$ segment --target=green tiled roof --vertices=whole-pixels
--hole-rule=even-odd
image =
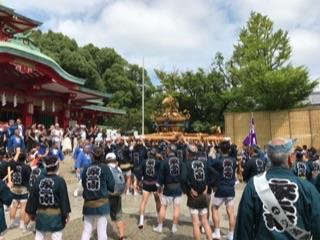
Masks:
[[[122,115],[126,114],[126,111],[118,109],[107,107],[95,105],[90,105],[86,106],[83,106],[82,109],[85,109],[95,111],[110,113]]]
[[[8,42],[2,41],[0,43],[0,53],[7,53],[25,58],[48,66],[58,73],[62,78],[70,82],[80,85],[84,85],[84,84],[86,80],[81,78],[76,77],[66,72],[58,63],[48,56],[44,54],[41,53],[40,50],[32,46],[27,45],[23,44],[20,42],[13,39],[14,40],[6,41]]]
[[[91,104],[100,105],[100,106],[104,104],[104,102],[103,101],[99,99],[100,100],[93,99],[89,99],[85,101],[89,103],[87,104]]]
[[[82,87],[79,88],[80,91],[92,94],[98,96],[105,98],[109,98],[113,95],[108,93],[103,93],[99,91],[93,90],[88,88]]]

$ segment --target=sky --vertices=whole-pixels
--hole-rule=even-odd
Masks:
[[[152,69],[160,69],[168,71],[181,70],[196,70],[199,66],[207,70],[216,52],[220,50],[227,59],[232,55],[233,45],[237,42],[240,30],[246,23],[251,11],[259,12],[270,17],[275,24],[275,29],[279,28],[288,31],[291,45],[293,50],[291,60],[294,65],[304,65],[310,70],[310,79],[316,79],[320,77],[320,22],[320,2],[316,0],[183,0],[57,0],[53,1],[41,0],[2,0],[1,3],[29,17],[43,22],[41,30],[46,31],[50,29],[56,32],[61,32],[76,40],[80,46],[91,43],[101,47],[112,47],[131,63],[141,64],[144,56],[145,67],[152,76]]]

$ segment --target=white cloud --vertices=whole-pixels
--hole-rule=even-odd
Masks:
[[[80,44],[84,44],[92,42],[100,46],[112,46],[131,60],[144,56],[146,57],[146,62],[151,69],[160,66],[183,68],[194,68],[198,66],[205,66],[209,65],[215,51],[220,50],[219,45],[221,46],[227,43],[232,44],[232,39],[233,29],[231,25],[225,24],[226,19],[223,13],[211,5],[205,0],[198,1],[196,2],[192,0],[186,1],[181,0],[177,1],[166,0],[149,2],[141,1],[118,1],[108,5],[103,8],[98,18],[90,21],[79,19],[63,19],[57,22],[50,22],[50,25],[57,31],[61,31],[77,39]],[[218,44],[214,44],[217,39]]]
[[[31,10],[35,11],[44,12],[51,15],[56,16],[62,16],[67,17],[68,15],[79,14],[88,14],[92,11],[97,10],[97,7],[101,4],[106,4],[110,1],[106,0],[53,0],[55,1],[47,0],[29,0],[25,1],[17,0],[5,0],[3,3],[15,9],[22,11],[33,9]]]
[[[320,26],[317,21],[320,17],[320,5],[317,0],[196,0],[76,0],[58,0],[54,1],[32,0],[24,1],[23,5],[21,0],[8,0],[4,3],[18,11],[46,17],[43,28],[62,32],[74,38],[82,45],[91,42],[101,47],[105,46],[114,48],[130,61],[140,64],[144,55],[148,69],[159,68],[170,69],[194,69],[198,67],[208,67],[216,51],[220,51],[228,57],[232,54],[233,45],[237,40],[240,28],[245,24],[251,11],[257,11],[267,15],[275,22],[275,28],[280,27],[289,31],[290,41],[293,47],[293,64],[307,65],[311,72],[312,77],[320,77],[320,72],[317,61],[320,50],[319,44]]]
[[[318,61],[320,54],[320,32],[313,31],[300,29],[297,29],[290,32],[290,41],[294,50],[293,53],[293,62],[300,65],[306,65],[311,71],[312,69],[311,76],[313,78],[319,78],[320,74],[319,67],[319,61]]]

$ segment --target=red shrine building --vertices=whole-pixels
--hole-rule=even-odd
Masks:
[[[61,126],[66,127],[71,123],[95,124],[104,118],[113,115],[125,114],[124,111],[103,106],[103,101],[110,98],[110,94],[104,93],[86,88],[84,85],[86,80],[71,75],[65,71],[51,58],[45,55],[21,34],[32,29],[38,27],[41,23],[18,14],[11,9],[0,5],[0,121],[6,121],[19,118],[22,120],[25,126],[29,126],[33,123],[42,123],[48,126],[58,122]]]

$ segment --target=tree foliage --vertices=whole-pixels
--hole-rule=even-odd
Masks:
[[[306,68],[301,66],[295,67],[290,63],[290,59],[292,50],[289,43],[288,33],[280,29],[275,31],[273,28],[273,22],[266,16],[252,12],[246,26],[241,29],[238,43],[234,47],[233,55],[229,63],[228,71],[233,81],[237,84],[243,110],[274,110],[290,108],[297,106],[310,94],[316,85],[316,81],[309,81],[308,72]]]

